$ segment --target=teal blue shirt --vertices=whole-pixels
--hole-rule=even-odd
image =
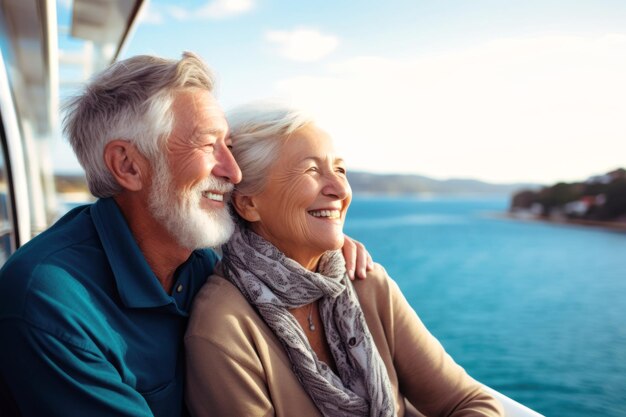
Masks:
[[[218,257],[210,249],[196,251],[176,270],[172,295],[165,292],[139,249],[122,214],[113,199],[101,199],[94,204],[75,208],[51,227],[18,250],[7,262],[0,272],[0,413],[8,398],[23,416],[82,416],[159,416],[176,417],[186,415],[183,399],[183,337],[192,300],[213,269]]]

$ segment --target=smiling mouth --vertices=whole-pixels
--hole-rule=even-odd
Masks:
[[[340,210],[313,210],[308,212],[308,213],[314,217],[321,218],[335,219],[339,219],[341,215],[341,214]]]
[[[203,197],[213,201],[222,202],[224,201],[224,195],[222,194],[212,192],[208,191],[204,191],[202,194]]]

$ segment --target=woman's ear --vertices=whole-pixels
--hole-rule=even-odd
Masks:
[[[260,220],[260,217],[258,213],[257,208],[255,204],[254,197],[242,195],[236,192],[232,194],[231,201],[233,206],[238,214],[245,220],[252,223]]]
[[[107,167],[120,186],[131,191],[138,191],[142,189],[147,176],[148,166],[147,161],[129,141],[117,139],[110,142],[105,146],[104,153],[104,160]]]

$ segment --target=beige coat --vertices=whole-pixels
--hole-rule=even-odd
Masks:
[[[322,416],[303,388],[292,370],[292,366],[278,339],[235,286],[220,276],[214,274],[196,297],[185,340],[187,356],[186,400],[193,416]],[[405,407],[405,400],[414,406],[427,416],[502,416],[499,403],[489,395],[448,356],[440,344],[427,330],[401,293],[396,283],[388,277],[383,268],[378,264],[365,280],[354,283],[368,326],[387,369],[395,396],[398,417],[410,414]]]

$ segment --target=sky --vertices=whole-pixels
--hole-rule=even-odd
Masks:
[[[439,179],[470,178],[496,183],[527,182],[550,184],[559,181],[579,181],[626,165],[626,3],[622,0],[322,0],[311,1],[245,0],[174,1],[151,0],[121,58],[145,53],[178,59],[184,50],[196,52],[214,69],[218,82],[217,97],[225,109],[258,99],[279,99],[310,111],[333,138],[349,169],[383,173],[414,173]],[[65,170],[74,166],[68,147],[61,144],[55,150]]]

